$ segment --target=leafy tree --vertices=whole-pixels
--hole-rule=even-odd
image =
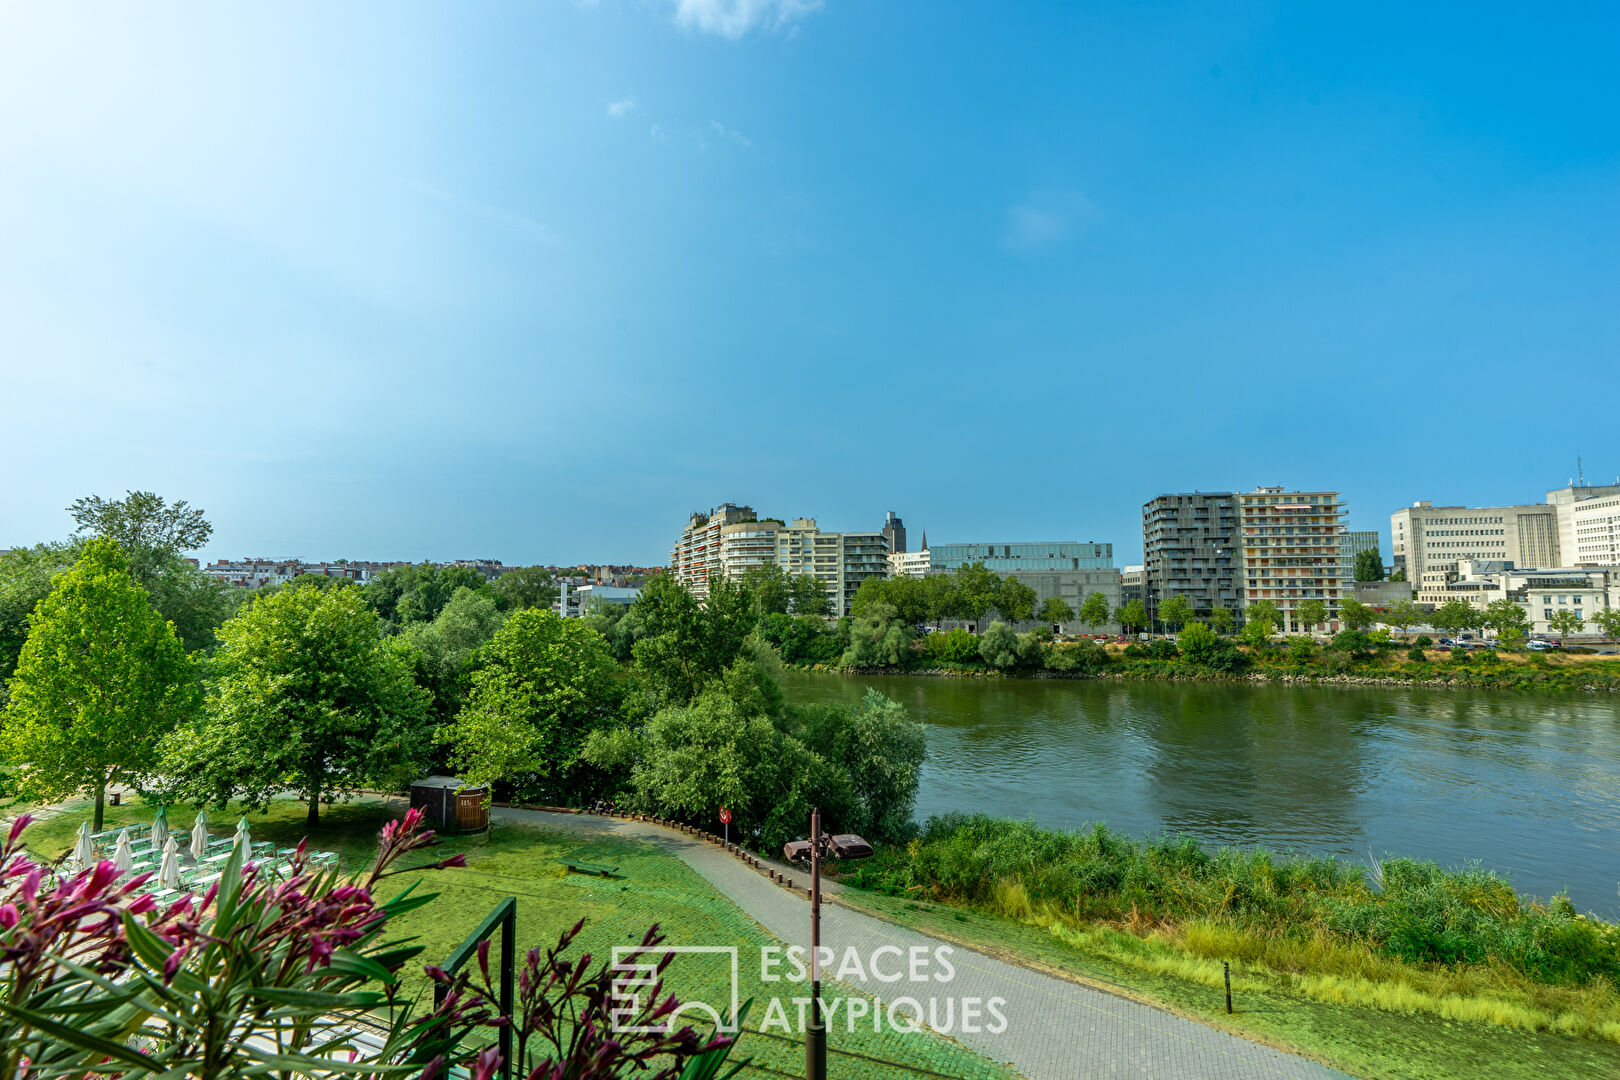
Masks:
[[[1347,654],[1353,657],[1361,657],[1371,655],[1375,650],[1371,639],[1364,630],[1357,628],[1349,628],[1341,631],[1335,635],[1328,647],[1333,650]]]
[[[1497,632],[1499,640],[1510,648],[1515,648],[1528,634],[1531,625],[1524,609],[1518,602],[1506,597],[1502,597],[1488,604],[1484,614],[1484,624]]]
[[[1043,622],[1049,623],[1059,626],[1074,619],[1075,613],[1072,607],[1060,596],[1053,596],[1043,602],[1040,611],[1040,617]]]
[[[1051,645],[1044,650],[1043,662],[1048,669],[1059,672],[1082,671],[1097,671],[1107,666],[1111,659],[1105,647],[1094,641],[1082,640]]]
[[[1211,613],[1211,626],[1221,634],[1230,634],[1234,628],[1235,620],[1233,613],[1229,608],[1222,606],[1216,606]]]
[[[930,635],[923,640],[925,649],[934,659],[956,663],[964,663],[979,657],[979,638],[958,626],[947,632],[938,632]]]
[[[1136,631],[1144,629],[1148,624],[1148,617],[1144,604],[1139,600],[1133,599],[1124,605],[1115,615],[1116,620],[1125,628]]]
[[[1328,611],[1326,605],[1321,599],[1309,598],[1300,602],[1295,609],[1295,615],[1297,628],[1308,633],[1327,620]]]
[[[1409,627],[1425,624],[1426,614],[1410,599],[1393,602],[1378,618],[1379,622],[1397,629],[1405,633]]]
[[[850,630],[850,643],[842,658],[843,665],[849,667],[899,666],[906,661],[912,632],[899,618],[895,607],[884,603],[868,604],[863,613],[854,620]]]
[[[443,569],[425,562],[419,565],[407,564],[391,568],[373,576],[370,582],[361,590],[367,603],[376,611],[391,632],[397,632],[413,624],[433,621],[457,590],[464,587],[480,591],[492,589],[480,573],[468,567],[454,566]]]
[[[1188,660],[1200,664],[1206,664],[1226,645],[1206,623],[1195,621],[1186,625],[1178,639],[1179,650]]]
[[[1483,624],[1482,614],[1463,601],[1454,599],[1446,602],[1428,616],[1428,623],[1438,629],[1453,635],[1463,631]]]
[[[1612,641],[1620,640],[1620,608],[1608,608],[1594,613],[1590,620]]]
[[[500,629],[505,617],[498,609],[495,599],[486,592],[460,588],[432,622],[412,625],[402,636],[416,651],[420,681],[433,697],[435,715],[441,722],[448,721],[460,707],[470,660],[477,649],[485,644]]]
[[[1408,579],[1404,568],[1397,568],[1390,575],[1388,580],[1392,581],[1404,582]]]
[[[1316,649],[1314,643],[1310,638],[1301,636],[1290,639],[1288,643],[1287,655],[1290,662],[1297,665],[1308,665],[1316,655]]]
[[[1585,619],[1578,613],[1568,609],[1561,609],[1554,612],[1551,618],[1548,622],[1551,629],[1564,638],[1580,633],[1584,629]]]
[[[214,531],[199,509],[192,509],[184,499],[170,505],[156,493],[129,491],[122,500],[105,500],[93,494],[76,500],[67,510],[78,525],[76,532],[112,539],[126,553],[132,574],[144,582],[159,565],[181,553],[201,547]]]
[[[1107,598],[1101,591],[1091,593],[1082,605],[1078,614],[1079,619],[1089,628],[1094,630],[1099,627],[1106,625],[1110,620],[1110,612]]]
[[[826,584],[810,574],[798,574],[789,576],[790,611],[796,616],[817,616],[824,617],[830,615],[833,609],[832,599]]]
[[[742,574],[741,583],[751,597],[756,615],[762,617],[773,614],[786,614],[789,610],[792,598],[790,576],[782,566],[774,561],[750,568]]]
[[[1340,601],[1339,612],[1341,621],[1347,628],[1365,631],[1376,622],[1375,614],[1369,606],[1352,597],[1345,597]]]
[[[492,594],[504,610],[520,610],[530,608],[549,608],[558,601],[560,594],[559,586],[551,570],[544,566],[530,566],[507,571],[493,581],[490,586]]]
[[[860,618],[871,605],[882,605],[895,611],[894,617],[910,626],[926,620],[930,615],[924,581],[920,578],[903,577],[890,579],[869,579],[863,582],[857,590],[850,607],[852,615]]]
[[[1009,575],[1001,580],[996,590],[995,605],[996,609],[1003,619],[1010,623],[1027,622],[1034,618],[1037,595],[1034,589],[1020,581],[1016,577]]]
[[[952,607],[951,616],[977,624],[996,603],[1001,579],[980,562],[958,566],[952,591]]]
[[[825,761],[848,774],[851,802],[841,819],[845,828],[873,840],[898,844],[915,833],[913,814],[921,767],[926,753],[925,727],[909,717],[903,706],[871,688],[855,708],[836,705],[789,706],[783,710],[777,726]]]
[[[74,564],[73,545],[59,544],[43,545],[30,548],[16,549],[0,554],[0,708],[7,700],[5,687],[15,670],[18,658],[28,635],[29,617],[51,590],[52,580],[69,569]]]
[[[176,730],[164,743],[165,768],[174,795],[200,803],[239,799],[257,810],[279,791],[291,790],[308,803],[308,824],[319,823],[319,804],[366,787],[395,788],[414,775],[429,757],[431,736],[427,693],[413,682],[413,653],[404,642],[383,640],[380,621],[357,588],[323,589],[297,580],[287,587],[258,597],[220,629],[221,644],[214,660],[208,714]]]
[[[1384,580],[1385,574],[1380,552],[1376,549],[1362,551],[1357,553],[1354,560],[1354,577],[1356,581],[1375,582]]]
[[[522,797],[565,797],[570,793],[574,763],[591,731],[610,725],[614,714],[616,665],[601,636],[578,619],[565,619],[551,611],[531,608],[514,613],[480,651],[465,701],[452,723],[440,731],[436,740],[450,747],[450,761],[459,776],[472,783],[510,782]]]
[[[1185,625],[1192,620],[1194,614],[1191,603],[1185,596],[1177,594],[1165,599],[1159,606],[1159,619],[1168,626],[1178,628]]]
[[[995,621],[990,624],[980,641],[980,655],[989,666],[1000,669],[1009,669],[1037,665],[1042,657],[1042,644],[1034,634],[1017,634],[1003,622]]]
[[[647,686],[650,701],[655,707],[669,703],[683,704],[692,700],[735,661],[755,623],[751,601],[741,588],[718,577],[710,583],[709,604],[703,607],[685,586],[666,573],[651,580],[642,590],[626,617],[638,620],[641,634],[631,649],[638,669]]]
[[[1254,647],[1261,647],[1268,643],[1281,618],[1281,613],[1276,604],[1269,600],[1260,600],[1247,606],[1244,613],[1245,619],[1242,635],[1244,641]]]
[[[159,739],[194,713],[199,695],[193,671],[173,628],[151,606],[149,596],[130,576],[128,558],[112,539],[92,539],[73,568],[59,578],[31,617],[31,631],[19,655],[0,739],[7,759],[19,766],[21,792],[52,801],[80,792],[95,793],[94,830],[102,829],[106,786],[120,780],[139,780],[156,767]]]

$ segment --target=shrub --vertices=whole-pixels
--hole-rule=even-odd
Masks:
[[[937,632],[926,637],[924,644],[925,649],[930,656],[937,660],[956,663],[962,663],[978,659],[979,653],[979,639],[963,628],[958,627],[946,632]]]
[[[1215,671],[1228,672],[1240,670],[1246,661],[1242,653],[1229,641],[1221,638],[1203,622],[1190,623],[1180,636],[1179,647],[1183,656],[1194,663]]]
[[[1425,634],[1420,634],[1415,638],[1413,643],[1416,647],[1423,648],[1430,648],[1434,643],[1432,638]]]
[[[1149,650],[1137,642],[1128,643],[1123,651],[1123,657],[1134,660],[1141,659],[1146,659],[1149,655]]]
[[[1106,648],[1094,641],[1083,640],[1075,642],[1051,645],[1045,650],[1044,662],[1047,669],[1059,672],[1080,671],[1097,671],[1108,664],[1109,656]]]
[[[1408,649],[1406,655],[1408,660],[1413,662],[1422,663],[1426,662],[1427,657],[1423,648],[1414,644],[1412,647]]]
[[[1317,653],[1312,641],[1305,637],[1295,637],[1289,640],[1287,651],[1287,657],[1290,663],[1301,665],[1309,665]]]
[[[1374,651],[1374,645],[1368,634],[1361,630],[1352,628],[1341,631],[1335,635],[1329,646],[1330,649],[1345,653],[1353,657],[1368,655]]]
[[[1165,661],[1179,659],[1180,651],[1176,643],[1166,639],[1158,639],[1150,643],[1147,649],[1147,655],[1149,659]]]

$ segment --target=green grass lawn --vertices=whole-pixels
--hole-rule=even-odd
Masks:
[[[392,924],[397,936],[414,936],[426,949],[423,961],[442,962],[504,897],[518,898],[518,950],[553,946],[562,932],[583,917],[587,925],[570,952],[606,958],[615,945],[634,945],[653,922],[661,925],[670,943],[739,946],[742,1000],[757,999],[747,1027],[757,1030],[768,996],[781,995],[790,1017],[795,1013],[789,998],[806,990],[760,982],[758,946],[779,943],[684,863],[647,843],[619,838],[590,839],[567,832],[498,824],[493,834],[453,838],[431,853],[434,859],[464,850],[469,867],[420,875],[422,889],[439,893],[438,900]],[[290,846],[307,835],[313,849],[339,851],[344,871],[362,870],[372,861],[377,831],[391,814],[375,799],[323,808],[320,827],[307,830],[302,804],[278,800],[266,814],[249,814],[253,838]],[[949,1040],[932,1034],[873,1033],[868,1024],[848,1033],[839,1019],[829,1035],[830,1046],[959,1078],[1000,1078],[1015,1075]],[[684,1000],[692,998],[723,1004],[729,1000],[729,961],[679,958],[668,971],[667,988]],[[759,1067],[748,1074],[803,1076],[803,1044],[756,1032],[745,1034],[736,1058],[751,1058]],[[27,837],[33,850],[51,859],[71,848],[79,823],[88,819],[89,805],[34,824]],[[831,1077],[870,1080],[916,1080],[919,1074],[836,1053],[829,1062]],[[133,805],[107,809],[107,827],[150,820],[154,810],[136,799]],[[563,857],[618,866],[619,876],[607,878],[568,873],[560,861]],[[171,827],[189,832],[194,816],[188,808],[170,808]],[[210,815],[214,833],[225,834],[234,828],[239,813]],[[420,876],[407,873],[389,881],[403,887]],[[425,989],[428,981],[419,975],[412,981]]]
[[[1029,963],[1155,1004],[1258,1041],[1302,1053],[1352,1075],[1373,1080],[1551,1080],[1620,1077],[1620,1047],[1612,1043],[1442,1019],[1431,1014],[1406,1014],[1362,1006],[1330,1004],[1286,992],[1276,981],[1233,965],[1234,1015],[1225,1015],[1224,989],[1217,982],[1212,985],[1163,974],[1061,941],[1048,931],[997,915],[849,889],[840,894],[839,901],[915,930],[989,950],[1015,962]]]

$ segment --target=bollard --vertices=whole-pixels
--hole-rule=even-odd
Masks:
[[[1229,962],[1223,962],[1223,971],[1225,984],[1226,1004],[1226,1011],[1229,1015],[1233,1012],[1231,991]]]

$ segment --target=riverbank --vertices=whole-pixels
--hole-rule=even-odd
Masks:
[[[960,678],[1142,681],[1303,686],[1342,686],[1573,692],[1607,694],[1620,693],[1620,664],[1612,660],[1571,660],[1561,664],[1518,663],[1502,658],[1457,662],[1437,656],[1434,661],[1408,662],[1390,666],[1358,665],[1347,671],[1331,670],[1309,664],[1260,664],[1243,670],[1223,671],[1178,660],[1118,659],[1092,669],[1062,671],[1040,668],[995,668],[983,663],[937,663],[924,666],[846,667],[824,664],[785,664],[788,668],[809,673]]]
[[[1278,1035],[1358,1075],[1509,1075],[1489,1063],[1516,1038],[1527,1039],[1517,1056],[1544,1069],[1561,1057],[1575,1076],[1620,1072],[1620,927],[1577,914],[1567,901],[1535,902],[1518,897],[1501,877],[1480,869],[1456,871],[1413,860],[1389,859],[1372,871],[1335,859],[1289,857],[1262,851],[1206,851],[1186,838],[1137,842],[1098,826],[1074,832],[1040,829],[1027,822],[955,814],[930,820],[918,839],[905,848],[887,849],[841,875],[847,901],[910,917],[933,932],[986,940],[1053,967],[1111,979],[1199,1014],[1218,1013],[1226,963],[1240,1002],[1262,998],[1288,1016]],[[1327,1034],[1340,1026],[1403,1024],[1397,1017],[1421,1019],[1401,1056],[1428,1067],[1403,1073],[1373,1041]],[[1472,1072],[1458,1064],[1474,1057]]]

